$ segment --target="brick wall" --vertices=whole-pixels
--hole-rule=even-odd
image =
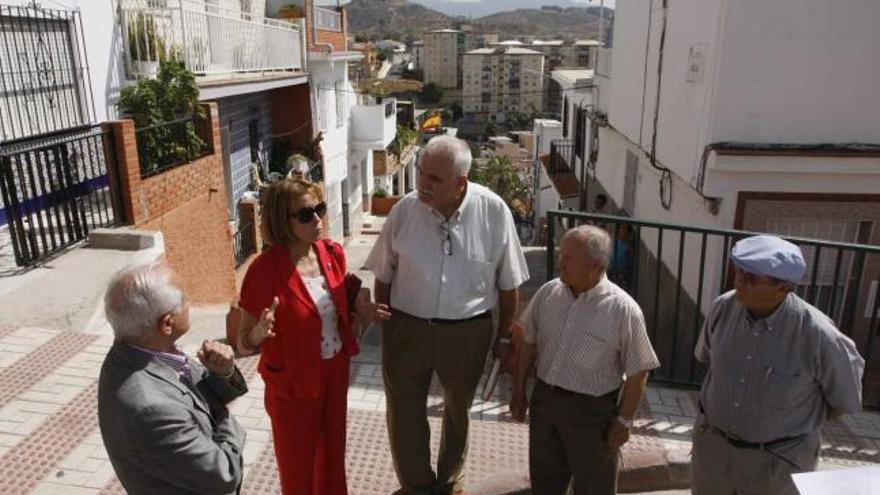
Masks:
[[[191,300],[198,303],[216,303],[232,301],[235,284],[231,235],[228,223],[217,105],[207,104],[210,117],[210,137],[209,148],[214,151],[206,156],[145,179],[141,179],[134,124],[130,119],[104,123],[114,136],[117,167],[110,172],[118,177],[123,207],[124,222],[142,229],[162,231],[165,241],[167,263],[183,277],[185,288]]]
[[[347,10],[344,8],[337,8],[342,15],[341,23],[342,31],[331,31],[320,29],[316,31],[316,36],[313,35],[313,20],[312,7],[306,9],[307,45],[309,51],[322,51],[324,47],[316,46],[316,43],[329,43],[333,45],[333,51],[348,51],[347,34],[348,21],[347,18]],[[323,7],[333,10],[337,10],[330,7]]]

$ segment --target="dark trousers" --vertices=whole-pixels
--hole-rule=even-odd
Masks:
[[[533,391],[530,408],[529,457],[532,491],[533,495],[563,495],[573,478],[575,495],[613,495],[616,491],[618,453],[607,450],[606,435],[609,426],[617,414],[617,391],[597,397],[560,390],[537,380]]]
[[[405,493],[412,495],[446,493],[463,488],[463,476],[467,447],[470,408],[482,373],[492,334],[492,319],[486,318],[458,323],[449,323],[430,325],[425,321],[395,312],[391,319],[383,324],[382,359],[386,394],[388,430],[392,456],[399,481]],[[442,429],[436,475],[431,467],[429,442],[430,433],[427,417],[427,398],[433,372],[436,372],[444,392]]]

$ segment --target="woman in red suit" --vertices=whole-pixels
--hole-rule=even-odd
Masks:
[[[260,254],[249,267],[242,286],[240,306],[244,309],[238,339],[238,349],[241,354],[261,353],[258,369],[265,382],[265,405],[271,420],[276,455],[283,493],[289,495],[347,495],[344,459],[345,452],[347,395],[350,357],[358,353],[358,345],[353,332],[353,321],[381,320],[390,317],[386,306],[371,304],[368,293],[360,293],[352,309],[345,287],[346,265],[344,251],[338,243],[321,239],[322,217],[327,212],[319,186],[306,181],[289,179],[275,183],[262,193],[262,233],[271,247]],[[266,323],[258,323],[262,314]]]

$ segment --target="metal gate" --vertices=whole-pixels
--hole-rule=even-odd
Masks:
[[[23,266],[31,265],[64,248],[85,238],[91,229],[117,224],[119,204],[112,195],[107,165],[115,167],[113,141],[95,122],[95,113],[80,15],[78,11],[42,8],[35,1],[25,5],[0,5],[0,195],[0,235],[10,237],[16,264]]]
[[[115,226],[121,217],[120,203],[116,196],[120,189],[115,185],[111,186],[107,168],[116,162],[112,136],[100,126],[85,126],[78,128],[0,146],[0,191],[5,208],[0,211],[0,223],[7,223],[16,263],[21,266],[31,265],[85,238],[93,228]]]
[[[41,8],[35,5],[13,6],[0,5],[0,142],[60,131],[90,124],[95,121],[95,114],[79,12]]]

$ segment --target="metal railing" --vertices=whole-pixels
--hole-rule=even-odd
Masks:
[[[122,203],[118,200],[119,189],[116,184],[111,185],[108,169],[116,166],[112,135],[100,126],[84,126],[79,128],[42,136],[38,138],[0,146],[0,191],[2,198],[0,205],[0,224],[8,223],[14,257],[19,266],[32,265],[77,242],[84,240],[92,229],[119,224]]]
[[[233,241],[235,268],[239,268],[249,257],[257,251],[255,231],[255,225],[253,221],[239,221],[238,229],[235,232]]]
[[[639,220],[623,217],[553,210],[547,214],[547,279],[554,277],[556,248],[563,229],[586,223],[601,226],[611,233],[614,246],[608,272],[609,278],[628,291],[642,307],[652,343],[661,361],[661,368],[652,374],[653,381],[690,386],[698,386],[705,372],[703,365],[694,359],[693,352],[704,318],[716,297],[733,288],[732,267],[728,260],[730,249],[737,240],[757,233],[736,230],[712,229]],[[796,286],[796,293],[830,317],[841,331],[853,339],[866,362],[864,405],[874,407],[880,406],[880,365],[873,357],[877,350],[878,318],[880,314],[880,247],[869,245],[782,236],[801,247],[807,262],[807,270],[803,281]]]
[[[172,56],[181,58],[188,70],[200,76],[248,72],[279,72],[301,70],[303,66],[302,24],[253,16],[249,13],[221,7],[207,2],[195,0],[170,0],[159,2],[152,0],[119,0],[119,15],[124,43],[127,72],[130,78],[153,76],[160,61]]]
[[[314,28],[316,29],[334,31],[342,31],[341,15],[339,12],[318,6],[314,6]]]
[[[135,129],[140,167],[141,179],[156,175],[211,153],[210,139],[206,137],[205,121],[197,117],[187,117],[176,120]]]

